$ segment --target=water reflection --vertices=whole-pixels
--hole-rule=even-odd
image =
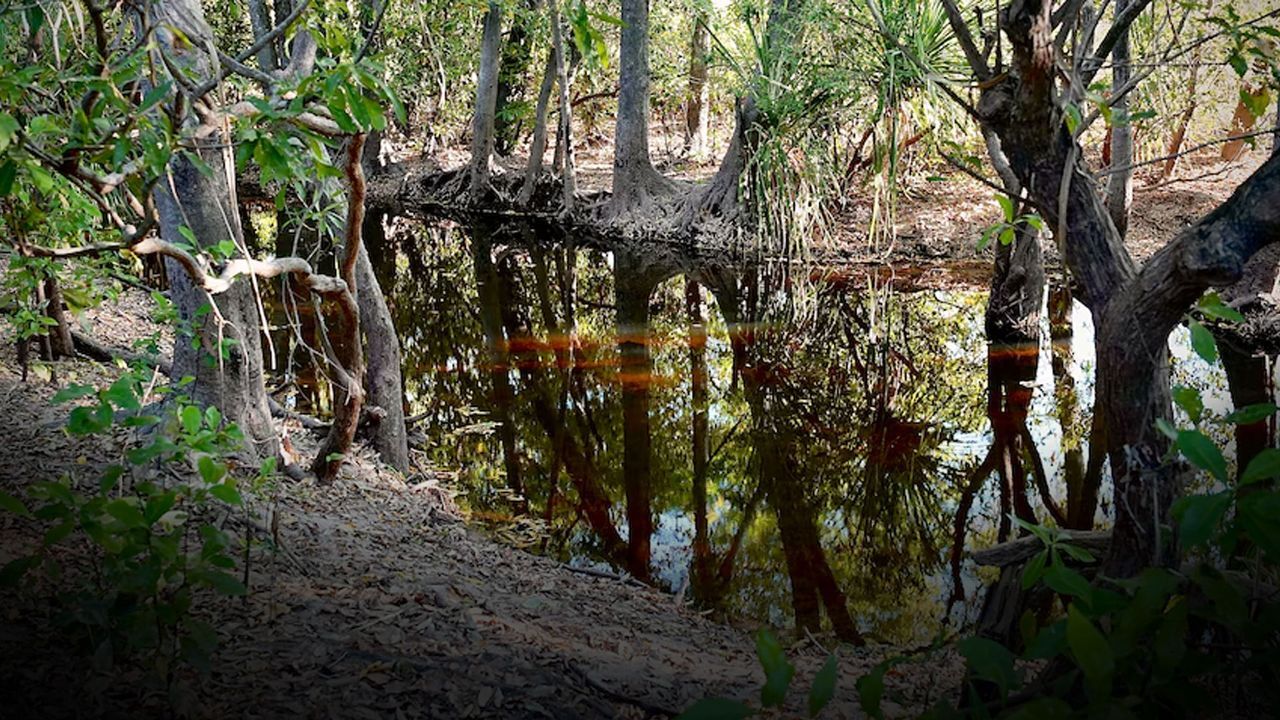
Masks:
[[[961,564],[951,565],[953,539],[985,544],[1012,534],[1008,515],[1084,528],[1105,514],[1105,471],[1091,447],[1092,339],[1087,317],[1059,298],[1020,342],[987,345],[984,327],[985,292],[905,292],[816,267],[797,279],[783,266],[731,267],[658,249],[635,254],[611,253],[544,235],[539,229],[427,227],[400,219],[371,252],[402,335],[406,390],[421,446],[441,466],[459,467],[470,507],[481,521],[537,520],[537,547],[570,563],[600,563],[680,593],[725,616],[833,632],[843,639],[925,640],[941,626],[951,600],[972,600],[977,578]],[[1228,403],[1222,379],[1183,354],[1174,373],[1209,388],[1208,403]],[[971,618],[977,610],[961,602],[960,613]]]

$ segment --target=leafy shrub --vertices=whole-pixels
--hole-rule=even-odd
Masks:
[[[119,658],[150,656],[157,675],[167,683],[180,663],[206,670],[217,639],[214,629],[191,612],[204,591],[233,596],[245,594],[245,584],[234,575],[233,541],[211,518],[243,505],[239,481],[228,458],[242,446],[242,432],[212,407],[202,410],[180,395],[172,395],[160,410],[144,405],[153,371],[139,367],[128,371],[106,389],[72,385],[54,396],[57,403],[90,397],[93,401],[71,409],[64,429],[74,437],[127,431],[133,439],[119,463],[109,464],[90,488],[66,478],[34,484],[23,499],[0,492],[0,508],[42,522],[47,528],[37,551],[11,561],[0,570],[0,584],[12,585],[39,568],[56,589],[56,619],[100,670],[108,668]],[[69,540],[86,543],[93,549],[89,572],[65,573],[56,548]],[[259,483],[274,473],[274,460],[265,462],[254,480]],[[171,394],[167,388],[154,388],[161,395]]]

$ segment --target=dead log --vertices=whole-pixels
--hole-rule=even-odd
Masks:
[[[1020,563],[1029,559],[1044,547],[1042,541],[1034,536],[1026,536],[970,553],[971,558],[978,566],[1004,567]],[[1105,554],[1110,545],[1111,535],[1110,531],[1071,531],[1063,530],[1061,534],[1062,539],[1069,544],[1083,549],[1099,557]]]

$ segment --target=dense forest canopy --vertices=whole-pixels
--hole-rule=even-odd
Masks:
[[[1271,0],[465,0],[454,2],[371,0],[11,0],[0,4],[0,246],[5,459],[0,460],[0,592],[13,610],[0,625],[0,667],[28,680],[0,697],[34,716],[283,714],[741,718],[753,713],[947,717],[1270,717],[1280,699],[1280,466],[1275,389],[1280,318],[1280,11]]]

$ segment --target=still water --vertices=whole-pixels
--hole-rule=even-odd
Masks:
[[[734,270],[709,259],[679,257],[663,248],[624,255],[542,239],[533,231],[462,230],[399,220],[369,249],[402,339],[407,400],[417,442],[438,466],[459,469],[459,485],[475,520],[498,538],[571,564],[633,575],[731,621],[833,631],[843,637],[918,643],[974,618],[982,575],[966,563],[951,567],[957,531],[965,548],[986,546],[1010,531],[1007,513],[1078,527],[1107,523],[1110,496],[1105,465],[1089,461],[1094,355],[1090,315],[1079,305],[1043,315],[1040,344],[988,348],[983,329],[985,291],[903,288],[832,268],[758,265]],[[1232,408],[1224,373],[1190,353],[1184,330],[1171,339],[1175,382],[1200,388],[1211,413],[1225,414]]]

